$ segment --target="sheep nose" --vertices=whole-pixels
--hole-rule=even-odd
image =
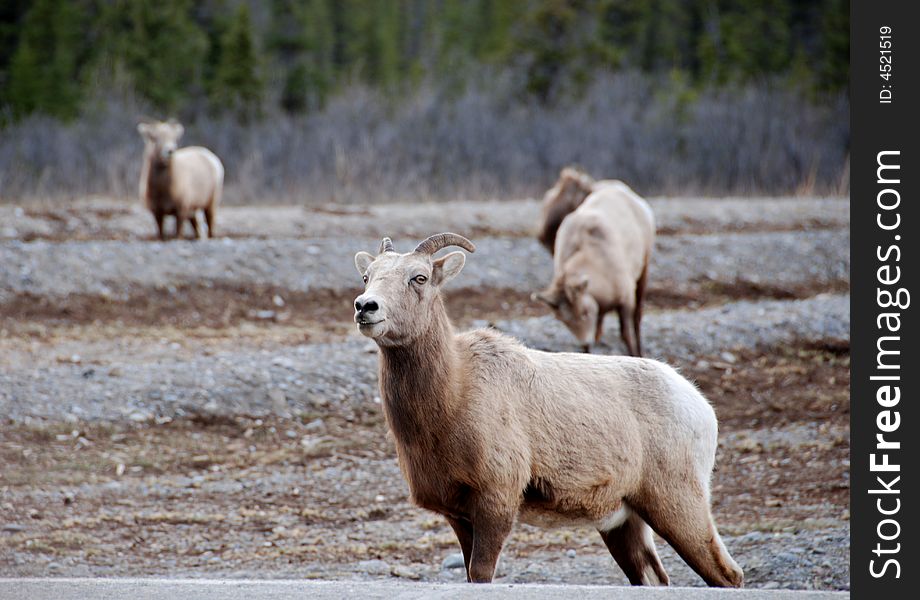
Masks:
[[[355,309],[360,314],[372,313],[378,310],[379,306],[375,299],[359,297],[355,302]]]

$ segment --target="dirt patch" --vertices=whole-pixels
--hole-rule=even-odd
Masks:
[[[847,426],[849,419],[849,346],[847,341],[836,341],[792,347],[780,347],[766,353],[745,349],[726,352],[712,360],[704,359],[683,368],[683,372],[694,379],[714,405],[723,428],[729,425],[733,428],[781,427],[799,421]]]
[[[658,227],[655,234],[659,236],[683,235],[687,234],[696,235],[765,232],[801,232],[835,230],[840,229],[840,223],[835,221],[816,218],[806,219],[793,223],[721,223],[717,225],[707,220],[684,217],[680,224],[668,225]]]
[[[655,282],[650,286],[646,296],[645,305],[651,310],[698,308],[706,306],[715,306],[739,300],[754,299],[792,300],[808,298],[823,293],[845,293],[849,291],[849,281],[831,281],[817,285],[813,283],[793,285],[776,285],[739,280],[729,283],[707,280],[684,283]]]
[[[448,202],[437,204],[393,204],[382,206],[225,206],[219,211],[218,228],[220,235],[240,239],[274,239],[285,238],[312,239],[345,235],[382,236],[417,239],[439,230],[457,231],[469,237],[494,236],[517,238],[534,236],[540,212],[539,201],[504,200],[488,202]],[[757,198],[737,199],[672,198],[651,200],[658,223],[658,235],[828,230],[847,227],[846,205],[844,201],[810,198],[784,199]],[[69,203],[46,202],[19,206],[0,206],[0,237],[25,241],[152,240],[155,229],[151,215],[135,200],[85,198]]]
[[[226,328],[245,323],[279,324],[303,328],[309,341],[325,341],[341,335],[351,329],[352,302],[361,289],[339,290],[328,289],[301,292],[269,286],[247,285],[218,285],[206,286],[186,285],[173,287],[140,289],[117,297],[88,294],[71,294],[62,299],[27,293],[19,294],[0,306],[0,325],[7,333],[16,334],[35,330],[35,323],[48,326],[102,324],[107,323],[135,327]],[[827,292],[848,292],[848,282],[831,282],[825,285],[774,286],[741,281],[730,284],[704,281],[679,284],[657,282],[649,289],[645,303],[646,311],[704,307],[718,305],[741,299],[800,299]],[[462,288],[445,291],[448,312],[458,325],[467,327],[473,320],[518,319],[549,314],[549,308],[531,299],[530,293],[511,288],[488,289]]]
[[[83,215],[70,218],[50,211],[45,215],[29,215],[47,222],[42,230],[27,230],[15,238],[25,242],[39,241],[54,242],[85,241],[159,241],[153,223],[144,231],[128,231],[115,228],[107,229],[105,220],[123,215],[116,213],[90,221]],[[659,228],[656,234],[660,236],[737,234],[750,233],[831,231],[841,229],[839,223],[815,220],[801,224],[784,224],[780,223],[724,225],[714,226],[711,222],[683,223],[679,225]],[[464,229],[464,235],[472,239],[487,237],[522,238],[535,238],[535,232],[528,230],[511,230],[483,225],[474,225]],[[264,232],[229,230],[222,228],[216,237],[238,240],[256,239],[261,240],[276,239],[280,237],[311,240],[322,237],[309,232],[280,236],[269,231]],[[413,238],[417,232],[397,230],[391,234],[406,238]],[[183,232],[183,239],[193,239],[192,233],[187,225]],[[340,216],[346,213],[317,211],[321,214]],[[349,217],[355,213],[347,213]]]
[[[342,334],[351,329],[352,303],[362,290],[319,290],[306,293],[275,288],[250,286],[181,286],[169,289],[146,289],[119,299],[94,295],[72,294],[63,300],[23,293],[0,307],[0,321],[9,334],[34,329],[35,322],[50,325],[77,325],[115,323],[121,326],[146,327],[164,325],[175,327],[219,329],[238,325],[243,322],[299,326],[315,334],[309,341],[320,341]],[[459,289],[445,293],[448,311],[460,325],[475,320],[511,315],[520,318],[545,314],[543,306],[531,301],[528,294],[511,289],[486,290],[476,289]]]
[[[683,369],[699,386],[714,405],[719,419],[722,437],[713,488],[714,506],[718,513],[731,515],[729,530],[739,532],[738,523],[753,524],[765,531],[787,530],[801,525],[801,519],[814,523],[826,519],[847,521],[849,517],[849,474],[850,360],[848,342],[835,341],[792,347],[779,347],[765,353],[740,350],[700,361]]]

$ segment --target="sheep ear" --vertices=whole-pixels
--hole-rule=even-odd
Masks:
[[[138,133],[143,136],[148,136],[150,129],[149,124],[142,122],[137,124],[137,129]]]
[[[462,269],[465,264],[465,256],[463,252],[459,251],[454,251],[432,262],[433,266],[432,275],[433,282],[437,285],[445,283],[457,275]]]
[[[184,133],[184,126],[174,120],[169,120],[172,127],[177,140],[182,137]]]
[[[553,308],[558,308],[560,299],[557,291],[548,289],[531,295],[532,300],[539,301],[544,303]]]
[[[362,251],[356,254],[354,259],[356,268],[362,276],[366,273],[367,269],[370,265],[375,259],[372,255],[366,252]]]

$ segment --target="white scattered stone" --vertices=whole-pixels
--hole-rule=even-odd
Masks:
[[[317,418],[310,422],[305,425],[304,429],[309,432],[316,432],[321,431],[325,429],[325,424],[322,418]]]
[[[449,554],[443,561],[442,564],[442,570],[453,569],[460,569],[465,568],[464,558],[462,553]]]
[[[276,388],[272,388],[268,393],[269,399],[271,403],[273,411],[275,414],[284,418],[289,418],[291,417],[289,405],[288,405],[286,396],[283,390]]]
[[[378,559],[373,559],[371,560],[364,560],[357,563],[357,568],[364,573],[372,575],[390,575],[391,569],[389,565],[385,561]]]
[[[292,369],[294,366],[294,362],[289,358],[282,356],[277,356],[272,359],[272,365]]]

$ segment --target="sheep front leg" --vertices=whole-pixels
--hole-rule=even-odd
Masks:
[[[465,568],[468,582],[471,582],[470,573],[470,562],[472,553],[473,539],[473,530],[472,525],[469,520],[447,516],[446,519],[453,529],[459,541],[464,560]]]
[[[176,226],[175,239],[179,240],[183,238],[183,229],[186,221],[190,219],[190,211],[183,209],[181,209],[176,211]]]
[[[492,583],[498,559],[505,540],[510,533],[514,522],[514,513],[509,513],[479,513],[474,516],[473,523],[473,539],[469,569],[469,581],[476,583]]]
[[[164,225],[165,213],[160,210],[154,211],[154,216],[157,228],[158,233],[158,237],[160,241],[165,241],[166,238],[164,230]]]
[[[603,332],[603,325],[605,314],[600,312],[598,313],[595,329],[595,344],[600,344]]]
[[[188,218],[193,230],[193,239],[197,240],[200,239],[199,227],[196,213],[197,212],[193,211],[189,214]]]

